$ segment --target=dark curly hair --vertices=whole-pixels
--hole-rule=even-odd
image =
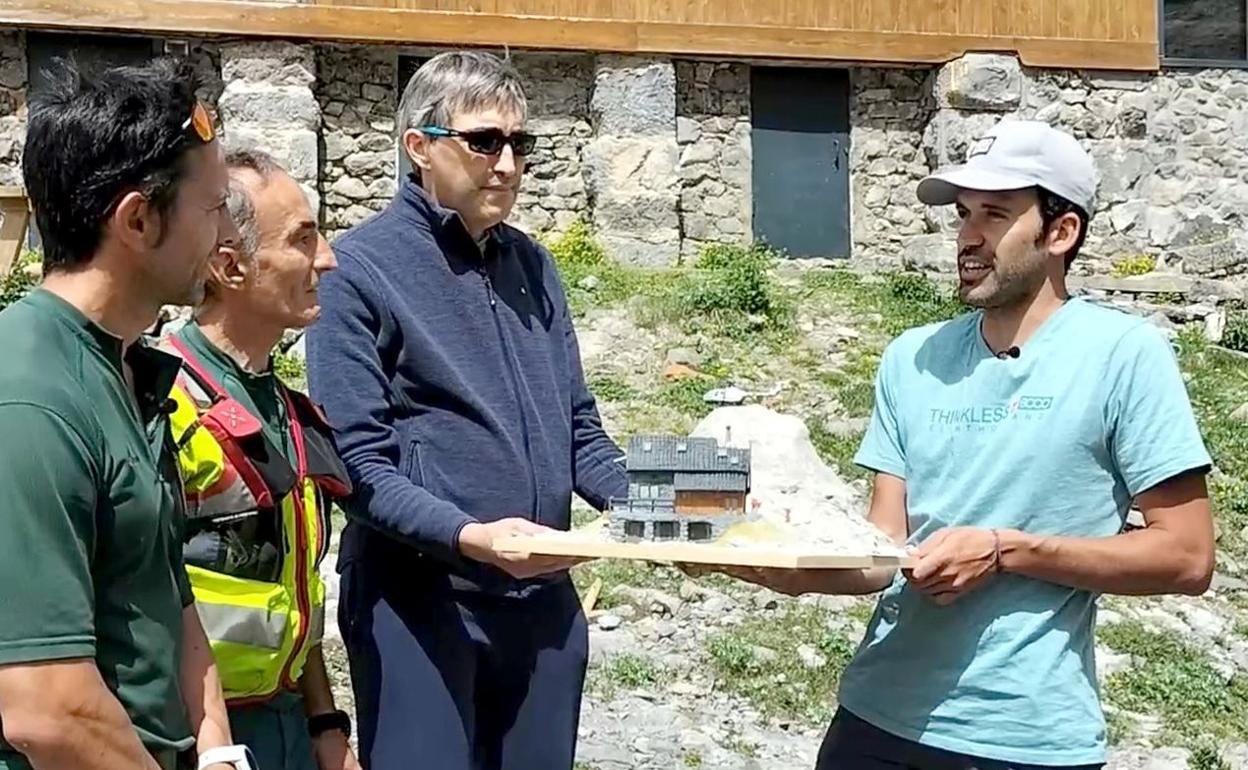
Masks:
[[[81,72],[75,63],[62,60],[50,75],[50,85],[31,99],[23,161],[23,177],[43,246],[45,273],[86,264],[98,248],[104,224],[120,199],[127,192],[139,190],[162,215],[175,205],[179,181],[184,177],[186,152],[194,146],[183,126],[195,106],[199,79],[191,65],[181,59],[161,58],[142,65],[110,68],[94,76]]]

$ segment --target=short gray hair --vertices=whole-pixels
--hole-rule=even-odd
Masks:
[[[408,82],[401,99],[396,127],[396,138],[400,141],[407,130],[427,125],[446,125],[459,113],[495,108],[516,110],[522,118],[527,116],[527,101],[519,74],[509,59],[502,59],[490,53],[478,51],[450,51],[436,55],[421,66]]]
[[[250,260],[258,250],[260,237],[255,206],[247,189],[231,175],[227,192],[227,208],[241,237],[236,249],[244,259]],[[236,147],[226,149],[225,161],[228,171],[245,169],[253,171],[266,181],[276,173],[284,173],[282,166],[269,154],[251,147]],[[205,282],[203,299],[197,309],[197,313],[215,298],[217,284],[210,278]]]
[[[239,251],[244,258],[249,258],[254,255],[259,246],[259,233],[254,203],[247,189],[235,179],[231,177],[228,189],[227,207],[240,235]],[[254,148],[235,148],[226,151],[225,162],[230,171],[242,169],[251,170],[265,180],[277,173],[284,173],[284,169],[271,155]]]

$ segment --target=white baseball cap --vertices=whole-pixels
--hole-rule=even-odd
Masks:
[[[946,169],[922,179],[917,189],[918,199],[928,205],[948,205],[956,202],[958,195],[965,190],[986,192],[1005,191],[1039,187],[1064,198],[1080,207],[1090,216],[1094,211],[1096,191],[1099,179],[1093,160],[1074,137],[1043,122],[1005,119],[969,146],[965,164]]]

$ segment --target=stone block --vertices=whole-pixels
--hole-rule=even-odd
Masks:
[[[990,113],[963,113],[956,110],[945,109],[937,112],[925,128],[922,138],[922,145],[929,165],[932,169],[965,162],[967,150],[972,143],[1000,121],[1000,117]]]
[[[1183,228],[1184,224],[1182,216],[1173,208],[1153,209],[1148,216],[1148,235],[1149,243],[1154,246],[1168,248]]]
[[[1167,245],[1175,249],[1227,240],[1232,234],[1232,228],[1225,222],[1215,221],[1206,214],[1202,213],[1191,219],[1184,222],[1175,236]]]
[[[5,51],[0,48],[0,88],[17,89],[25,88],[27,81],[27,73],[26,60],[24,56],[8,58],[4,58]]]
[[[657,242],[642,240],[628,235],[612,233],[600,233],[600,238],[611,257],[621,263],[649,267],[667,267],[677,263],[680,256],[679,234],[675,231],[671,231],[664,240]]]
[[[647,192],[638,192],[631,195],[620,195],[598,199],[593,213],[595,222],[600,232],[630,233],[635,237],[662,241],[667,238],[667,231],[676,232],[679,226],[678,201],[675,195]]]
[[[325,161],[336,161],[341,160],[350,154],[357,152],[358,148],[357,141],[352,137],[341,132],[327,131],[323,135],[325,147]]]
[[[379,103],[389,103],[395,100],[393,89],[378,86],[366,83],[362,85],[361,92],[362,98],[369,101]]]
[[[587,104],[594,77],[594,56],[585,54],[516,53],[512,58],[524,84],[531,115],[555,115],[586,116],[588,108]]]
[[[1023,82],[1022,72],[1017,57],[994,54],[976,54],[972,53],[950,63],[941,69],[936,80],[936,96],[939,104],[961,110],[976,111],[1008,112],[1018,108],[1021,101]]]
[[[1148,207],[1145,201],[1134,200],[1114,207],[1108,212],[1109,222],[1115,233],[1125,234],[1142,230],[1147,217]]]
[[[383,152],[392,150],[396,144],[395,139],[391,135],[378,132],[362,135],[357,139],[358,149],[367,152]]]
[[[395,154],[389,151],[382,152],[358,152],[346,157],[344,163],[347,172],[353,175],[372,177],[393,175]]]
[[[582,180],[576,177],[563,177],[555,180],[552,188],[555,195],[565,197],[573,197],[584,193],[584,186]]]
[[[702,131],[701,127],[697,121],[684,117],[678,117],[676,122],[677,138],[678,144],[690,144],[696,142],[700,136]]]
[[[225,143],[230,146],[253,147],[269,152],[287,171],[294,178],[302,183],[315,183],[318,177],[318,141],[316,133],[304,129],[288,130],[272,130],[243,125],[230,127],[225,137]]]
[[[626,136],[651,135],[674,135],[676,124],[676,88],[674,68],[670,59],[612,55],[602,55],[597,58],[594,86],[590,109],[599,134],[616,134]]]
[[[387,176],[375,180],[369,184],[368,189],[370,197],[377,199],[390,199],[397,193],[397,184],[395,180],[392,176]]]
[[[319,104],[310,89],[300,86],[278,86],[272,87],[235,80],[228,84],[219,102],[219,109],[226,126],[244,124],[254,126],[300,128],[317,131],[321,123],[321,113]]]
[[[352,200],[363,200],[372,197],[366,184],[358,179],[351,177],[343,177],[334,183],[330,190],[334,193],[340,195]]]
[[[221,49],[221,62],[222,76],[227,84],[233,81],[243,81],[255,84],[266,84],[274,86],[309,86],[316,81],[316,54],[313,46],[281,41],[250,41],[224,45]]]
[[[584,161],[588,188],[592,195],[601,198],[636,190],[675,191],[679,186],[677,146],[674,137],[642,137],[626,138],[606,136],[592,140],[585,149]]]
[[[1248,263],[1248,236],[1240,234],[1235,237],[1214,242],[1177,249],[1172,252],[1171,259],[1180,261],[1185,273],[1197,275],[1236,273]]]
[[[908,238],[904,243],[902,255],[902,263],[906,269],[920,271],[926,273],[938,273],[949,275],[956,273],[957,265],[957,251],[956,240],[951,237],[940,234],[929,234]]]

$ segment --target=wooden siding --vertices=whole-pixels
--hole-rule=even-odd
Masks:
[[[675,0],[316,0],[310,3],[242,2],[231,0],[3,0],[0,4],[0,25],[119,30],[160,33],[249,35],[402,43],[416,45],[473,45],[524,48],[854,62],[939,63],[969,51],[1015,51],[1030,65],[1155,70],[1159,62],[1156,0],[702,0],[698,2]]]
[[[691,492],[676,492],[675,509],[678,514],[694,514],[707,516],[724,515],[744,512],[746,497],[745,493],[695,491]]]

